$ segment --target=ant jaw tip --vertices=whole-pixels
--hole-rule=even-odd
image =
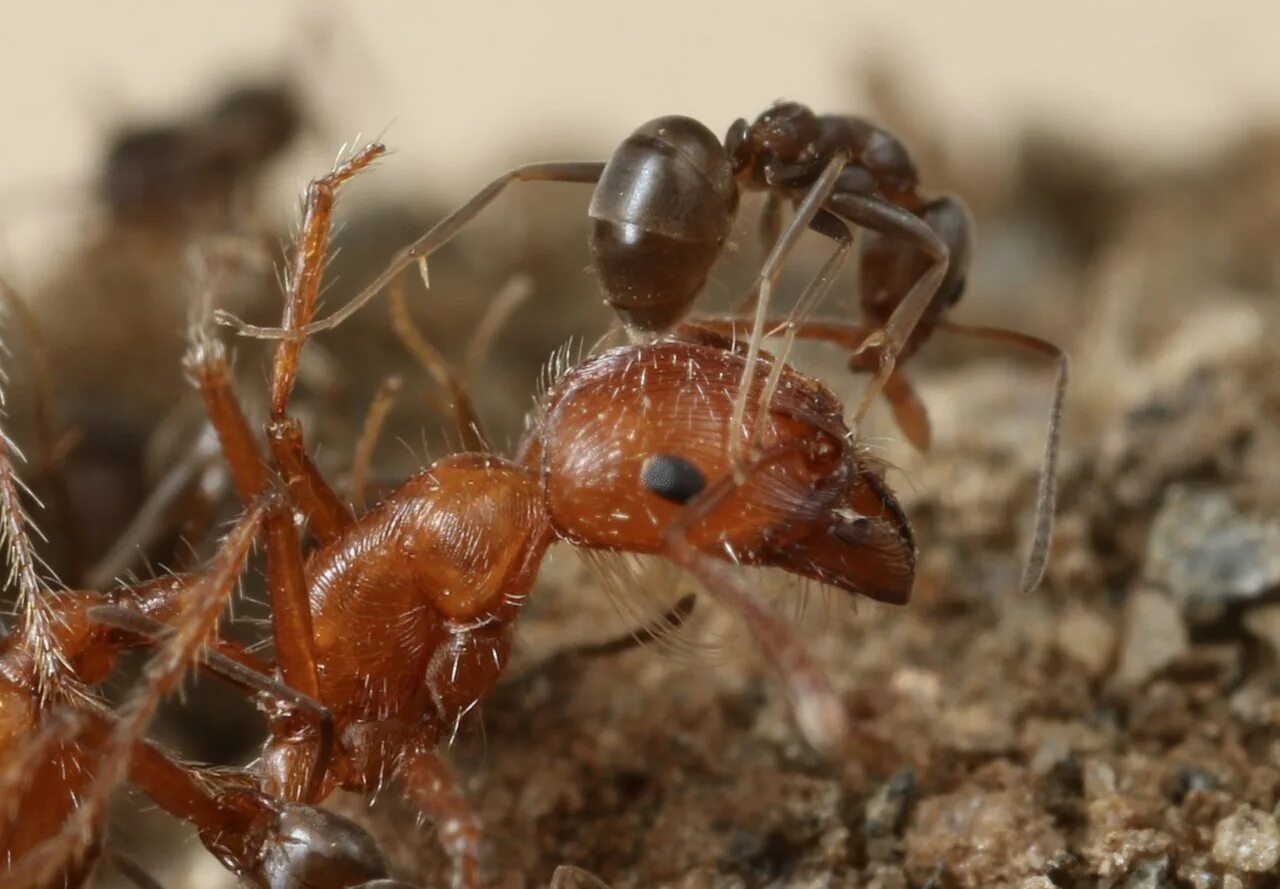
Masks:
[[[849,733],[846,715],[843,707],[837,698],[823,698],[815,700],[802,702],[796,705],[795,717],[801,733],[809,745],[817,752],[825,757],[834,758],[842,749]]]

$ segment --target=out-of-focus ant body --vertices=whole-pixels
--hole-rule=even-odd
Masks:
[[[293,89],[283,83],[265,82],[233,86],[220,93],[206,108],[186,119],[131,125],[114,134],[98,172],[97,195],[116,222],[125,225],[189,227],[227,219],[234,199],[275,159],[292,145],[304,126],[304,111]]]
[[[963,292],[972,251],[972,223],[963,202],[951,195],[928,200],[919,192],[917,171],[905,147],[888,132],[856,116],[817,115],[798,103],[778,103],[751,122],[735,121],[723,144],[699,121],[680,116],[660,117],[641,126],[622,143],[608,162],[533,163],[504,173],[391,260],[387,269],[349,303],[326,318],[294,331],[253,327],[223,313],[219,319],[251,335],[275,338],[306,336],[336,326],[384,289],[415,261],[422,265],[514,181],[592,182],[590,249],[607,300],[627,328],[642,339],[670,333],[690,311],[732,231],[742,189],[765,191],[769,195],[761,233],[772,246],[743,309],[755,313],[725,444],[739,482],[745,460],[758,453],[760,427],[745,424],[752,380],[769,323],[769,291],[803,231],[809,227],[836,241],[836,249],[785,320],[777,322],[787,337],[760,396],[767,403],[775,394],[795,336],[837,342],[852,351],[851,368],[877,374],[852,417],[855,429],[877,394],[884,392],[907,436],[919,447],[928,446],[928,418],[910,386],[894,368],[915,353],[935,329],[950,329],[1030,347],[1059,360],[1059,371],[1042,471],[1032,554],[1023,577],[1023,589],[1033,589],[1043,575],[1053,516],[1057,430],[1068,370],[1065,354],[1048,342],[1015,332],[961,327],[943,320]],[[861,256],[862,305],[868,326],[808,322],[806,318],[831,287],[852,245],[851,224],[871,232]],[[792,203],[796,211],[784,229],[779,226],[779,204]],[[717,330],[732,331],[724,322],[708,323]]]

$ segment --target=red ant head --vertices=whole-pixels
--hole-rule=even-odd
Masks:
[[[731,159],[736,176],[760,187],[766,187],[765,168],[771,165],[804,163],[814,159],[814,143],[821,133],[819,118],[807,106],[792,102],[779,102],[763,113],[750,126],[742,118],[733,124],[725,138],[725,148]]]
[[[544,481],[549,512],[557,536],[585,547],[663,554],[677,531],[692,546],[716,558],[749,565],[771,566],[882,600],[904,601],[909,594],[914,570],[914,546],[904,517],[880,476],[851,443],[839,400],[824,386],[793,371],[785,371],[764,422],[756,457],[746,465],[744,483],[736,485],[728,454],[728,423],[743,367],[743,358],[729,346],[670,341],[611,350],[577,366],[548,394],[536,458]],[[752,390],[758,397],[771,365],[760,364]],[[755,406],[747,410],[745,429],[755,425]]]

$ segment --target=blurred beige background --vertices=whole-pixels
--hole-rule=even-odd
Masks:
[[[236,0],[119,0],[109,3],[4,3],[0,11],[5,48],[0,57],[6,137],[0,143],[0,189],[83,180],[114,120],[181,110],[240,65],[263,71],[285,63],[300,45],[288,36],[307,21],[328,17],[340,32],[332,47],[308,66],[338,138],[381,133],[402,153],[396,168],[431,172],[433,192],[463,193],[517,154],[515,140],[536,133],[530,160],[551,146],[587,156],[602,154],[636,124],[659,113],[691,113],[721,132],[735,116],[752,116],[777,97],[797,98],[821,109],[857,111],[859,66],[879,57],[897,64],[950,130],[997,144],[1012,123],[1030,115],[1077,127],[1110,145],[1184,154],[1218,143],[1243,119],[1280,112],[1280,3],[1264,0],[1162,2],[1129,0],[923,2],[794,0],[786,3],[698,3],[687,0],[644,0],[632,3],[391,0],[305,4]]]

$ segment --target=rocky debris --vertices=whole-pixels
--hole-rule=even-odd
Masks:
[[[991,768],[957,791],[922,800],[909,824],[905,840],[905,864],[908,875],[922,884],[942,865],[949,883],[960,889],[1018,885],[1022,880],[1045,875],[1066,858],[1067,842],[1046,813],[1038,805],[1021,773],[1010,767]]]
[[[1112,677],[1113,685],[1126,689],[1138,687],[1186,652],[1189,646],[1188,632],[1178,607],[1168,596],[1151,589],[1141,589],[1131,596],[1125,609],[1125,625],[1118,667]]]
[[[1192,621],[1202,623],[1217,619],[1229,602],[1254,599],[1280,586],[1280,520],[1262,520],[1241,513],[1225,490],[1171,487],[1151,529],[1146,574],[1148,580],[1170,593]]]
[[[1249,806],[1241,806],[1236,812],[1219,822],[1214,831],[1212,853],[1215,861],[1226,868],[1241,874],[1280,874],[1280,827],[1275,816]]]

